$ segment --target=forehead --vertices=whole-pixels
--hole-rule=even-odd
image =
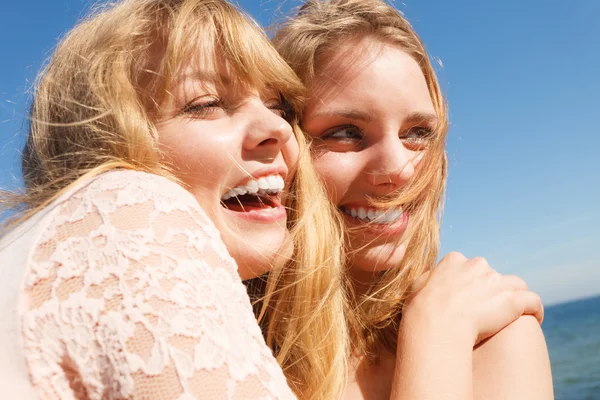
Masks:
[[[317,68],[317,73],[311,89],[312,97],[307,114],[316,109],[351,106],[371,109],[375,114],[383,111],[412,113],[417,112],[435,112],[425,77],[418,63],[408,54],[398,47],[372,38],[365,38],[359,41],[343,43],[338,50],[320,59]]]
[[[184,65],[173,78],[172,82],[172,86],[175,90],[200,88],[212,91],[223,91],[234,92],[240,95],[246,94],[249,91],[263,93],[268,93],[276,91],[266,82],[262,79],[253,78],[251,82],[246,76],[240,76],[236,70],[229,61],[217,54],[216,57],[199,57],[187,61]]]
[[[182,74],[175,79],[172,91],[178,97],[188,98],[204,94],[218,95],[230,100],[240,100],[250,95],[258,95],[262,97],[275,97],[282,96],[283,93],[270,85],[262,82],[248,82],[236,75],[235,71],[227,70],[218,70],[208,69],[202,70],[191,67],[184,70]]]

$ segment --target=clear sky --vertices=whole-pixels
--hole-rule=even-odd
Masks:
[[[470,1],[407,0],[396,4],[415,26],[431,55],[444,64],[437,71],[451,109],[451,128],[448,141],[450,172],[442,233],[442,251],[458,250],[469,256],[485,256],[493,267],[503,273],[514,273],[525,277],[531,288],[538,291],[547,304],[600,293],[600,208],[600,123],[600,25],[597,20],[600,10],[600,2],[595,0],[536,0]],[[4,2],[0,19],[0,187],[19,188],[18,150],[22,145],[30,88],[37,72],[61,36],[70,28],[92,3],[86,0],[30,0]],[[288,0],[243,0],[238,3],[264,25],[270,25],[299,3]]]

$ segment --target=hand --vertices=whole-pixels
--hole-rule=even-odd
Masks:
[[[492,269],[484,258],[474,258],[470,260],[460,253],[453,252],[446,255],[434,269],[426,273],[415,282],[416,293],[407,303],[403,311],[403,324],[410,323],[410,331],[416,329],[420,332],[442,332],[446,335],[464,335],[473,346],[498,332],[524,314],[534,315],[541,324],[543,317],[543,307],[539,296],[528,290],[526,283],[519,277],[510,275],[504,276]]]

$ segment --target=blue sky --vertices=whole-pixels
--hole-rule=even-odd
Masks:
[[[442,61],[438,74],[451,109],[451,128],[448,141],[450,173],[442,233],[442,251],[458,250],[469,256],[485,256],[499,272],[520,274],[547,304],[600,293],[600,158],[598,154],[600,147],[600,80],[598,76],[600,61],[600,2],[593,0],[560,1],[554,0],[454,1],[409,0],[395,3],[415,26],[432,56]],[[81,0],[30,0],[3,4],[0,16],[0,47],[3,60],[0,64],[0,187],[19,188],[18,152],[24,137],[24,119],[31,86],[37,72],[59,39],[85,12],[92,2]],[[269,25],[299,3],[287,0],[245,0],[238,3],[265,25]]]

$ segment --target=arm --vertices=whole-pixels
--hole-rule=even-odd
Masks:
[[[164,178],[132,171],[117,171],[100,176],[59,206],[32,257],[25,287],[26,309],[22,319],[24,350],[33,383],[44,398],[149,398],[158,399],[185,398],[293,398],[281,370],[265,344],[234,262],[227,252],[213,224],[187,191]]]

